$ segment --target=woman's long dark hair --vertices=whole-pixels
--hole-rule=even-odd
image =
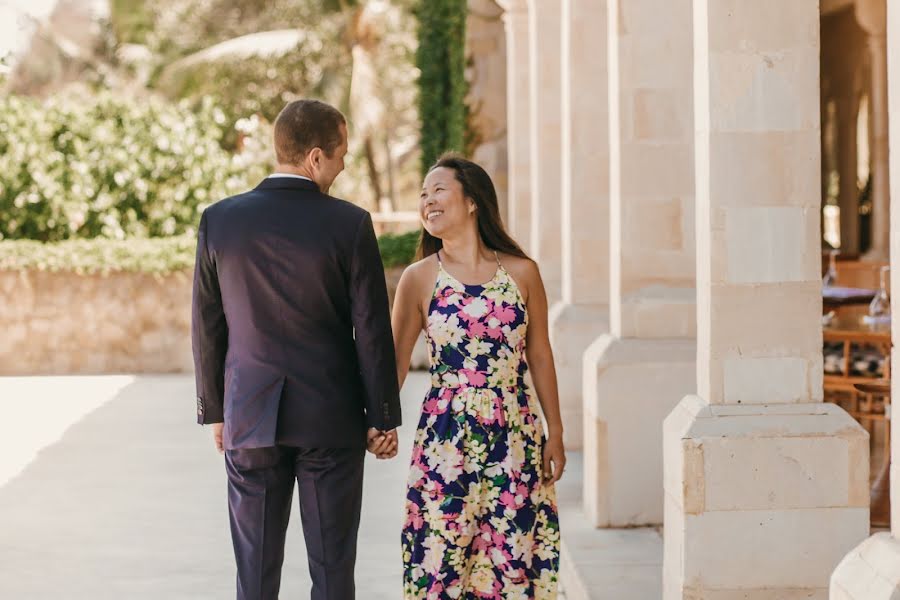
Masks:
[[[429,170],[430,172],[438,168],[448,168],[454,171],[456,180],[462,185],[464,196],[471,199],[476,204],[476,216],[480,238],[485,245],[492,250],[527,259],[527,255],[506,231],[499,213],[499,207],[495,188],[490,177],[481,166],[456,154],[443,154]],[[443,246],[442,240],[433,236],[423,227],[417,251],[417,259],[420,260],[438,252]]]

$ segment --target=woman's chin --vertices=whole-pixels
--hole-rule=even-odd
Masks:
[[[441,227],[433,223],[424,223],[423,226],[426,232],[430,234],[433,237],[438,238],[442,238],[442,234],[444,233],[445,229],[444,227]]]

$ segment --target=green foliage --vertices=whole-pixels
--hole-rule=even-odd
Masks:
[[[467,89],[465,78],[465,39],[467,8],[467,0],[421,0],[415,9],[419,24],[419,45],[416,55],[416,64],[420,71],[419,84],[419,113],[421,124],[421,170],[423,175],[441,154],[447,151],[465,151],[467,114],[464,100]]]
[[[109,238],[173,236],[192,230],[204,206],[243,190],[263,176],[267,167],[250,163],[223,150],[219,143],[227,128],[224,113],[207,100],[194,110],[152,97],[130,98],[106,92],[86,98],[75,95],[54,96],[45,102],[10,95],[0,99],[0,238],[54,241],[72,238]]]
[[[384,234],[378,238],[378,243],[383,263],[386,268],[410,265],[413,261],[421,233],[418,230],[401,234]]]
[[[90,240],[70,240],[52,243],[44,243],[28,240],[12,240],[0,241],[0,270],[11,270],[68,271],[84,274],[106,273],[122,271],[164,274],[193,267],[195,254],[196,240],[191,234],[177,237],[122,241],[98,238]]]
[[[195,100],[208,95],[215,97],[230,123],[257,113],[271,123],[285,103],[299,96],[320,98],[340,107],[344,100],[344,90],[348,86],[351,57],[344,40],[345,21],[338,6],[346,0],[161,0],[151,4],[153,29],[146,42],[153,55],[157,71],[149,85],[171,98]],[[283,48],[283,40],[295,27],[300,39],[293,49]]]
[[[184,235],[162,238],[115,240],[101,238],[44,243],[31,240],[0,240],[0,270],[13,271],[26,270],[75,272],[81,274],[90,274],[116,272],[138,272],[163,274],[192,268],[195,260],[196,238],[190,233]],[[402,234],[383,234],[378,241],[385,269],[412,263],[418,241],[419,231]]]
[[[148,3],[144,0],[112,0],[109,4],[111,25],[116,36],[122,41],[128,43],[145,43],[153,28],[153,15]]]
[[[227,123],[236,123],[239,119],[253,115],[259,115],[271,124],[286,103],[300,96],[320,98],[333,104],[340,102],[350,61],[347,52],[330,52],[316,35],[310,35],[292,51],[282,56],[257,56],[243,57],[238,60],[220,60],[200,63],[181,69],[169,76],[156,82],[157,89],[170,98],[189,100],[193,104],[215,96],[217,105],[222,109]],[[236,139],[233,132],[224,139],[225,148],[234,148]]]

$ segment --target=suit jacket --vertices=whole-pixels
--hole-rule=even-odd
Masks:
[[[204,210],[199,224],[192,311],[192,344],[195,363],[198,423],[224,422],[224,444],[227,449],[265,447],[278,444],[308,448],[365,447],[367,426],[387,431],[401,425],[399,394],[384,272],[370,214],[357,206],[321,193],[312,181],[288,177],[267,178],[252,191],[220,201]]]

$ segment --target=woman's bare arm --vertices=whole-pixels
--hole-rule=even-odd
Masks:
[[[544,470],[545,480],[549,483],[553,483],[561,477],[566,461],[563,443],[563,426],[560,409],[557,377],[549,335],[548,312],[548,302],[543,282],[536,264],[528,260],[522,271],[522,279],[527,293],[526,300],[529,317],[529,324],[526,336],[526,357],[534,386],[547,426],[548,439],[544,451]]]
[[[412,353],[416,342],[422,330],[423,319],[421,298],[422,292],[421,279],[416,271],[416,264],[405,270],[400,279],[396,293],[392,313],[392,326],[395,346],[397,375],[399,384],[402,389],[409,370]]]

